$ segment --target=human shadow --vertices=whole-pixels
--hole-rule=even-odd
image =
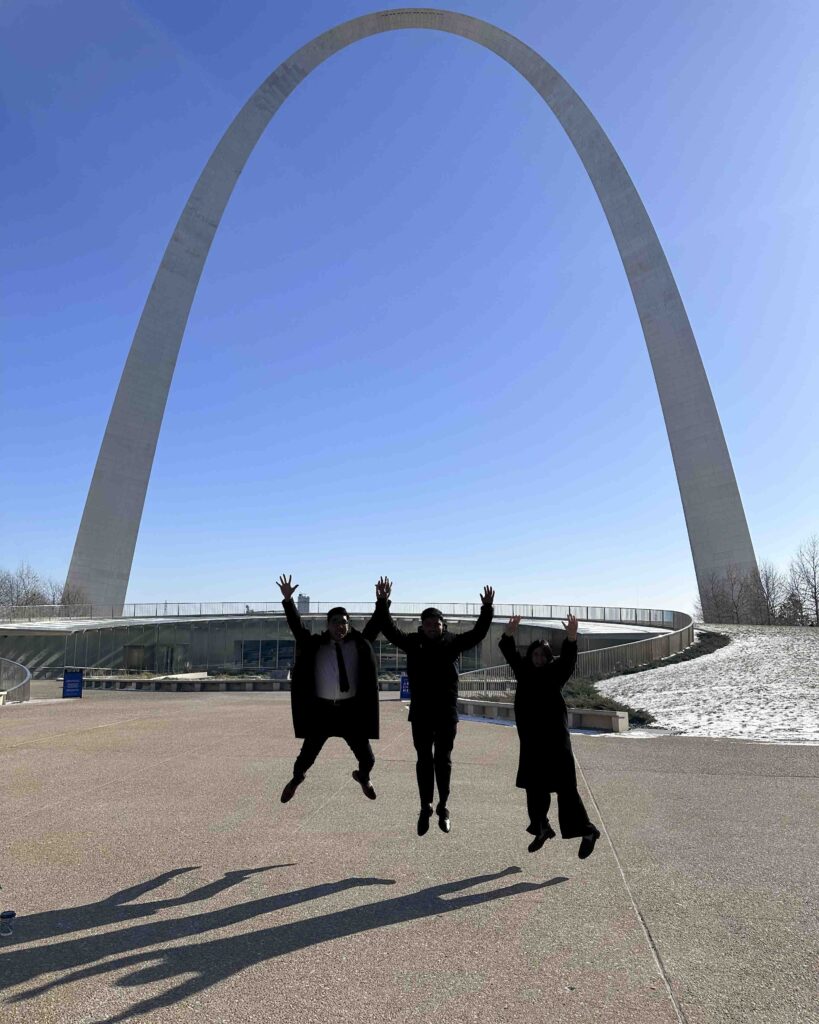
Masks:
[[[225,927],[241,924],[255,917],[361,885],[394,884],[390,879],[349,878],[337,882],[327,883],[205,911],[181,918],[170,918],[142,923],[126,928],[70,938],[43,946],[13,949],[4,955],[0,952],[0,977],[4,988],[30,981],[43,974],[72,970],[81,964],[90,964],[113,954],[121,954],[162,943],[168,943]],[[58,981],[43,987],[53,987]]]
[[[172,869],[151,879],[121,890],[98,902],[22,916],[17,919],[15,935],[4,941],[3,946],[7,947],[19,943],[26,943],[54,936],[100,928],[144,917],[150,917],[161,911],[209,899],[231,888],[253,875],[294,865],[287,863],[226,872],[221,878],[175,897],[142,902],[133,902],[165,884],[172,879],[191,871],[198,870],[198,865]]]
[[[491,890],[450,898],[451,894],[519,873],[518,867],[441,884],[405,895],[251,932],[142,952],[108,960],[112,952],[181,938],[200,932],[203,915],[174,922],[159,922],[105,935],[93,956],[86,956],[85,963],[106,959],[15,996],[15,1001],[28,1000],[60,986],[110,972],[131,970],[115,984],[126,987],[179,978],[184,978],[161,994],[138,1002],[97,1024],[114,1024],[167,1007],[199,993],[253,965],[305,948],[374,929],[450,912],[555,885],[568,880],[561,875],[540,883],[520,882]],[[351,878],[217,911],[221,925],[228,925],[258,914],[357,886],[395,884],[391,879]],[[64,944],[55,963],[51,948],[27,951],[35,969],[27,977],[71,968],[84,961],[76,941]],[[7,977],[7,962],[0,956],[0,973]],[[14,983],[19,982],[24,971],[17,970]]]

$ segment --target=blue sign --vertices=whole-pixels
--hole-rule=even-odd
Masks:
[[[64,670],[62,698],[81,698],[83,694],[83,670]]]
[[[410,700],[410,692],[409,679],[407,675],[403,674],[400,677],[400,700]]]

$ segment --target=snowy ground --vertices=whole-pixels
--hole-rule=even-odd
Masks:
[[[656,726],[686,735],[745,738],[766,741],[819,744],[819,632],[818,628],[735,626],[717,625],[703,628],[730,635],[732,643],[711,654],[670,666],[612,678],[595,684],[600,692],[635,707],[644,708],[657,717]]]

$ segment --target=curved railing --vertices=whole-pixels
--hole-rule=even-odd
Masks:
[[[643,640],[579,653],[573,678],[596,678],[602,675],[612,674],[657,662],[687,648],[694,640],[693,617],[681,612],[672,612],[673,620],[672,628],[669,632]],[[460,673],[459,692],[462,696],[492,693],[515,693],[516,683],[511,669],[506,663],[468,672]],[[578,616],[582,632],[583,618]]]
[[[30,689],[31,673],[24,665],[0,657],[0,703],[19,702],[28,701],[30,697]]]
[[[282,603],[278,600],[257,602],[155,602],[128,604],[118,610],[110,606],[78,605],[45,605],[13,607],[0,609],[0,622],[36,622],[58,619],[167,618],[222,617],[229,616],[282,614]],[[674,629],[678,628],[676,616],[687,618],[683,613],[660,609],[564,604],[542,604],[516,603],[495,605],[495,617],[520,615],[524,618],[549,619],[565,619],[569,611],[586,621],[640,625]],[[351,614],[370,614],[373,608],[373,602],[315,601],[309,600],[298,608],[302,614],[323,613],[340,604],[344,605]],[[443,603],[435,605],[448,616],[477,617],[482,606],[479,602]],[[418,615],[429,603],[393,603],[390,608],[394,615]]]

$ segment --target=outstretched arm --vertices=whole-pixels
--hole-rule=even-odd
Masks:
[[[521,616],[517,615],[511,617],[498,643],[499,648],[503,656],[512,669],[516,676],[523,665],[523,659],[517,649],[516,642],[516,635]]]
[[[577,643],[578,619],[571,612],[563,624],[566,629],[566,636],[562,644],[560,656],[555,665],[555,674],[557,683],[562,688],[574,672],[576,664],[578,649]]]
[[[456,635],[454,639],[458,651],[463,652],[475,646],[483,640],[487,634],[493,618],[494,589],[486,585],[481,595],[482,607],[477,622],[472,629]]]
[[[377,597],[375,617],[378,621],[380,630],[384,637],[395,646],[406,652],[409,637],[397,627],[392,619],[389,610],[392,583],[386,576],[378,582],[382,585],[380,593],[377,585],[376,593]]]
[[[376,605],[372,616],[363,629],[362,634],[365,639],[371,642],[375,640],[381,630],[384,611],[390,596],[392,584],[388,577],[382,576],[375,585],[376,599]]]
[[[304,626],[293,599],[293,595],[299,586],[292,584],[292,576],[281,575],[277,583],[283,597],[283,605],[288,626],[296,639],[300,640],[311,635],[310,630]]]

